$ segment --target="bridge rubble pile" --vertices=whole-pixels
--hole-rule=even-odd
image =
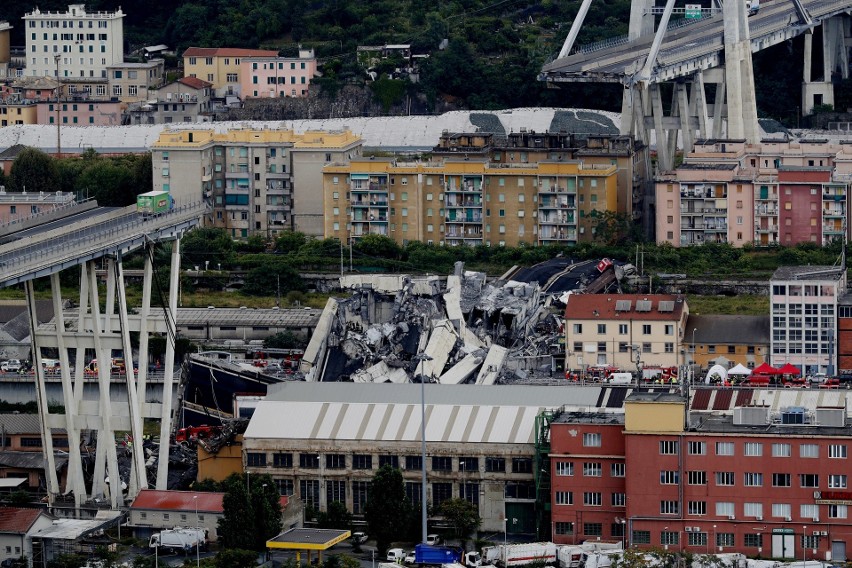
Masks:
[[[341,285],[353,293],[346,299],[329,299],[301,362],[300,370],[308,381],[351,380],[355,382],[418,382],[422,380],[444,384],[491,384],[522,379],[551,378],[554,354],[560,349],[562,317],[551,297],[542,294],[539,284],[498,279],[489,282],[484,273],[464,270],[463,263],[457,263],[453,274],[448,276],[444,288],[437,276],[418,277],[401,275],[344,276]]]

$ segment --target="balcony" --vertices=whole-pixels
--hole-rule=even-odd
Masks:
[[[388,202],[386,198],[383,199],[373,199],[369,200],[365,199],[353,199],[351,202],[352,207],[364,208],[377,207],[388,207]]]
[[[482,204],[481,199],[464,199],[466,200],[453,199],[447,198],[445,205],[446,208],[471,208],[482,209]]]

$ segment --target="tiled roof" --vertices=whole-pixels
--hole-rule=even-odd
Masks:
[[[629,320],[640,321],[644,320],[653,321],[679,321],[686,302],[683,298],[675,295],[653,294],[573,294],[569,296],[565,311],[566,319],[575,320]]]
[[[43,512],[39,509],[8,507],[0,507],[0,533],[4,533],[25,534]]]
[[[237,48],[211,48],[189,47],[184,52],[183,57],[241,57],[264,56],[278,56],[278,50],[261,50]]]
[[[176,81],[191,88],[199,90],[212,86],[212,83],[202,80],[196,77],[182,77]]]
[[[138,494],[130,508],[136,509],[180,511],[196,511],[196,498],[198,512],[223,513],[223,501],[224,493],[216,492],[202,492],[144,489]]]
[[[770,281],[779,280],[821,281],[834,280],[839,280],[845,271],[838,266],[784,266],[777,268]]]
[[[41,431],[38,415],[34,414],[0,414],[0,431],[8,435],[27,434],[39,435]]]

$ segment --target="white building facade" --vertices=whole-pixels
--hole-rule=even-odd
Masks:
[[[771,323],[771,364],[777,368],[789,363],[799,368],[805,376],[821,372],[832,374],[837,367],[837,345],[836,341],[838,297],[846,292],[847,282],[845,267],[819,266],[790,266],[777,269],[770,281]]]
[[[120,9],[114,12],[86,12],[84,4],[70,4],[67,12],[42,12],[38,9],[24,15],[26,43],[26,76],[58,76],[66,79],[77,78],[107,78],[107,67],[120,64],[124,61],[123,32],[123,13]]]

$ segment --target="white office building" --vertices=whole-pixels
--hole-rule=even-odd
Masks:
[[[65,79],[98,78],[107,78],[107,67],[120,64],[124,61],[123,32],[123,13],[120,9],[115,12],[86,12],[84,4],[70,4],[67,12],[41,12],[38,8],[24,16],[26,35],[26,76],[58,76]]]

